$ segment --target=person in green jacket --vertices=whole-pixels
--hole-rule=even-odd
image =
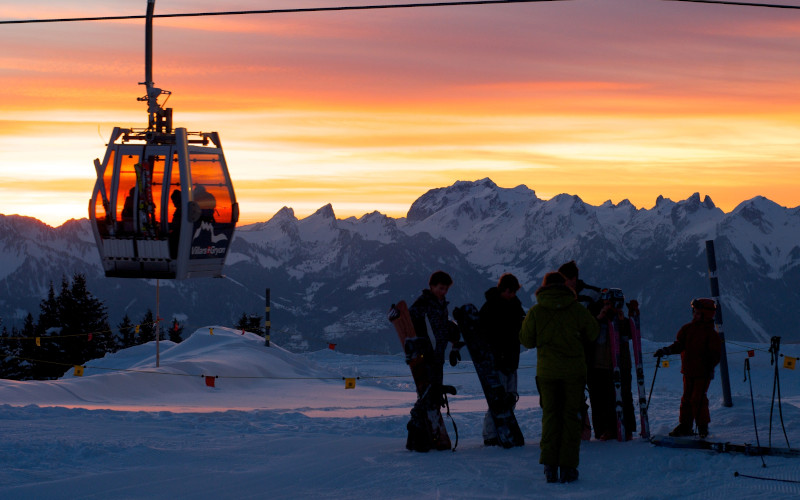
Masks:
[[[587,367],[584,349],[586,344],[595,341],[599,333],[599,324],[589,311],[578,302],[574,291],[566,285],[565,277],[556,271],[545,275],[541,287],[535,292],[537,304],[528,311],[520,331],[520,341],[526,348],[537,348],[537,365],[536,382],[542,410],[542,435],[540,443],[540,462],[543,466],[547,482],[557,482],[559,478],[561,482],[577,481],[582,424],[581,409],[584,402],[583,391],[586,381]]]

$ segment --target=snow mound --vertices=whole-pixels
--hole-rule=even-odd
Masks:
[[[309,360],[273,344],[265,346],[264,337],[219,326],[200,328],[179,345],[166,340],[159,343],[159,354],[155,341],[132,347],[86,363],[83,375],[76,375],[74,369],[69,369],[61,379],[50,381],[20,381],[0,380],[0,394],[5,404],[17,404],[22,402],[44,406],[54,405],[67,407],[160,409],[205,411],[260,406],[260,395],[279,390],[299,392],[291,386],[299,381],[325,381],[342,378]],[[236,394],[233,403],[220,400],[219,391]]]
[[[243,332],[220,326],[198,328],[191,336],[181,343],[163,342],[159,366],[159,370],[190,375],[211,375],[223,377],[300,378],[304,377],[313,378],[329,376],[329,372],[320,369],[307,360],[272,343],[268,348],[263,337],[249,332]],[[148,356],[142,356],[139,352],[127,353],[128,349],[88,363],[86,373],[93,374],[92,368],[112,366],[117,369],[156,369],[155,341],[136,347],[153,353]],[[127,367],[125,362],[117,362],[118,357],[120,361],[132,361]]]

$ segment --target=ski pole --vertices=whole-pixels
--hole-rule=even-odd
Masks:
[[[745,381],[749,380],[750,391],[751,399],[751,404],[753,415],[754,423],[754,427],[759,454],[762,461],[762,467],[766,468],[767,466],[764,460],[763,456],[763,452],[760,446],[760,441],[758,435],[754,402],[752,384],[752,378],[750,375],[750,367],[749,358],[745,358],[744,363],[744,373]]]
[[[656,377],[659,367],[661,363],[661,356],[658,356],[657,359],[653,377],[649,394],[646,406],[646,410],[649,409],[650,400],[652,395],[654,385]]]
[[[780,341],[781,337],[777,336],[773,336],[771,339],[771,345],[770,350],[771,356],[771,363],[774,367],[773,389],[772,398],[770,409],[769,442],[768,446],[771,448],[771,440],[772,428],[773,410],[775,399],[776,390],[777,388],[778,402],[778,407],[781,424],[788,448],[791,448],[788,440],[782,415],[781,394],[780,390],[779,371],[778,363],[779,359]]]

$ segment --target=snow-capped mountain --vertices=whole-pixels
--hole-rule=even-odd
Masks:
[[[395,219],[376,212],[357,218],[337,219],[330,204],[300,220],[286,206],[268,221],[237,228],[222,282],[205,279],[160,282],[160,316],[168,319],[174,316],[189,326],[235,323],[243,313],[263,315],[265,288],[271,291],[272,339],[292,349],[316,349],[332,343],[350,352],[397,352],[401,348],[385,315],[390,303],[403,299],[411,302],[426,285],[430,272],[443,268],[456,280],[448,296],[453,306],[468,302],[483,303],[483,293],[504,272],[514,272],[524,286],[520,297],[527,308],[535,302],[533,294],[545,273],[572,259],[578,262],[583,280],[596,286],[622,288],[628,299],[636,298],[642,306],[642,328],[646,338],[669,341],[681,325],[690,319],[689,303],[693,297],[709,295],[705,241],[715,240],[726,339],[768,341],[772,335],[800,341],[800,335],[791,328],[800,318],[797,308],[800,292],[790,285],[800,278],[800,208],[786,209],[761,196],[746,201],[727,214],[697,193],[679,203],[659,196],[653,209],[637,209],[628,200],[594,206],[566,193],[543,201],[528,187],[502,188],[486,179],[430,190],[411,205],[406,218]],[[147,308],[156,309],[156,281],[104,278],[86,220],[71,221],[56,229],[20,216],[0,216],[0,284],[7,292],[0,296],[0,318],[19,324],[26,311],[38,315],[39,301],[46,296],[48,284],[78,271],[86,275],[90,290],[107,304],[113,326],[127,313],[136,322]]]

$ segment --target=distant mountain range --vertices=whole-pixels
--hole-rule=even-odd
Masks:
[[[337,349],[357,353],[401,351],[399,342],[385,315],[390,304],[402,299],[412,301],[426,285],[430,272],[442,268],[456,280],[448,296],[452,307],[468,302],[482,304],[484,291],[493,285],[502,272],[513,272],[524,286],[520,296],[525,308],[534,304],[533,295],[545,273],[574,258],[580,266],[582,280],[601,287],[618,287],[641,303],[643,336],[656,341],[671,341],[679,327],[690,319],[690,299],[709,295],[705,241],[715,240],[726,339],[731,340],[768,342],[771,336],[781,336],[787,341],[800,341],[800,307],[800,208],[784,208],[761,196],[746,201],[727,214],[697,194],[677,203],[659,196],[653,209],[636,209],[628,200],[594,206],[566,193],[543,201],[528,187],[500,188],[488,178],[431,190],[413,203],[405,218],[395,219],[376,212],[357,218],[337,219],[330,204],[299,220],[290,208],[283,208],[268,221],[237,228],[225,270],[226,278],[159,282],[159,313],[164,319],[179,318],[191,332],[193,327],[211,325],[232,326],[243,313],[263,316],[265,289],[271,289],[272,340],[292,350],[316,350],[336,342]],[[29,310],[36,317],[51,280],[59,288],[62,277],[78,272],[86,275],[89,289],[108,306],[112,325],[119,323],[126,312],[135,321],[156,307],[156,281],[104,278],[87,219],[72,220],[54,229],[33,218],[0,215],[0,315],[6,324],[19,324]]]

